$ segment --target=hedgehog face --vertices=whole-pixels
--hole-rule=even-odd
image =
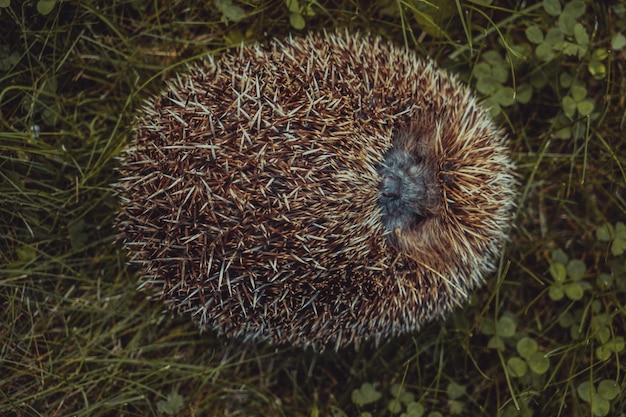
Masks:
[[[379,190],[379,202],[383,215],[383,220],[388,231],[412,229],[425,219],[434,213],[438,205],[439,197],[441,193],[436,183],[436,178],[433,170],[424,158],[412,154],[401,148],[394,147],[384,155],[384,159],[378,171],[381,180]]]

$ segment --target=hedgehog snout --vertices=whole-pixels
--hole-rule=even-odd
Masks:
[[[399,198],[401,195],[401,190],[402,184],[400,178],[394,175],[383,175],[381,181],[380,192],[382,196],[392,198]]]

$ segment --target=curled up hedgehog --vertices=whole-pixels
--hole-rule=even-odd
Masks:
[[[169,83],[165,91],[144,105],[133,142],[123,155],[117,190],[123,203],[116,225],[133,262],[142,270],[141,286],[159,294],[171,310],[191,316],[202,329],[214,329],[220,334],[324,349],[373,340],[377,342],[415,330],[463,303],[494,269],[509,228],[516,194],[513,167],[503,132],[495,126],[468,88],[415,53],[368,35],[316,34],[242,48],[220,57],[199,60]]]

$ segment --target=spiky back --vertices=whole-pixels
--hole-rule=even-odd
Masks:
[[[378,340],[411,331],[463,302],[494,268],[494,262],[508,230],[514,196],[510,162],[502,133],[495,128],[466,87],[414,54],[373,37],[338,34],[314,34],[231,51],[216,61],[202,59],[169,83],[165,93],[145,104],[133,145],[124,153],[118,187],[123,203],[118,223],[124,242],[143,272],[142,285],[156,290],[171,309],[192,315],[202,328],[213,328],[223,334],[324,348],[328,343],[336,347],[370,338]],[[377,168],[399,134],[415,138],[403,145],[433,162],[444,198],[441,210],[409,231],[386,231],[378,203],[379,178]]]

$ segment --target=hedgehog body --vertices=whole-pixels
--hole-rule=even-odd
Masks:
[[[321,348],[331,345],[336,348],[370,339],[377,341],[415,330],[463,303],[495,268],[495,262],[506,239],[515,198],[512,165],[502,131],[497,129],[466,86],[413,53],[373,37],[336,34],[316,34],[242,48],[216,60],[207,58],[191,65],[188,72],[171,81],[163,94],[148,102],[138,123],[134,142],[123,155],[118,186],[123,206],[117,221],[123,241],[142,272],[142,286],[157,292],[173,311],[191,315],[202,329],[216,329],[220,334]]]

